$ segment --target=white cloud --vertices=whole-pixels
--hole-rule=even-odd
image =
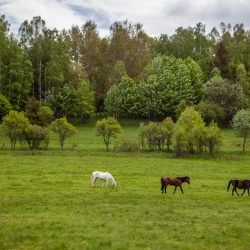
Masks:
[[[246,28],[250,28],[250,17],[249,13],[250,5],[250,0],[241,0],[237,1],[233,0],[154,0],[156,1],[148,0],[80,0],[38,0],[34,1],[26,0],[0,0],[0,12],[6,15],[8,19],[15,29],[26,19],[31,20],[33,16],[40,15],[46,22],[48,27],[52,28],[55,27],[60,30],[64,28],[70,28],[73,24],[82,25],[87,19],[91,19],[96,22],[101,35],[107,35],[109,27],[114,21],[123,21],[126,19],[133,22],[139,22],[143,24],[146,32],[152,35],[157,35],[161,33],[165,33],[172,34],[177,27],[182,26],[194,26],[197,22],[202,22],[206,24],[209,30],[214,26],[218,26],[221,21],[229,22],[233,25],[236,23],[244,23]]]

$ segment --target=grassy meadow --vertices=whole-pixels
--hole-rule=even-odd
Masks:
[[[106,152],[101,137],[96,137],[94,124],[88,124],[77,128],[77,133],[73,138],[66,141],[64,150],[60,150],[56,137],[52,134],[49,149],[32,153],[18,146],[16,151],[11,151],[9,142],[0,129],[0,249],[144,249],[250,249],[250,198],[246,195],[238,197],[226,192],[227,183],[229,179],[250,179],[250,146],[246,146],[247,152],[242,153],[240,145],[241,139],[235,137],[232,130],[223,130],[224,142],[221,153],[213,158],[206,155],[181,158],[174,158],[172,154],[153,152],[132,153]],[[160,176],[182,176],[189,175],[191,179],[191,185],[183,184],[184,196],[178,189],[173,196],[174,187],[168,187],[167,194],[161,194],[160,187]],[[93,170],[107,171],[111,172],[117,181],[117,187],[101,188],[101,181],[97,182],[97,188],[91,188],[90,177]],[[129,124],[124,124],[122,133],[113,141],[111,148],[124,137],[137,140],[137,126]]]

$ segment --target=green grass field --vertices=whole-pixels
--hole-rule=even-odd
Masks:
[[[240,139],[235,137],[232,130],[223,130],[224,142],[221,153],[212,159],[208,156],[195,156],[177,159],[170,154],[154,152],[150,153],[124,153],[112,152],[106,153],[101,138],[95,136],[95,128],[91,124],[78,128],[77,136],[65,142],[65,150],[61,151],[54,135],[48,150],[32,154],[28,151],[18,147],[16,151],[9,151],[9,141],[1,133],[0,150],[0,249],[200,249],[250,249],[250,221],[249,210],[250,198],[246,195],[241,197],[231,196],[231,192],[226,192],[228,180],[236,178],[250,179],[250,147],[246,147],[248,152],[243,154],[239,145]],[[162,195],[160,189],[160,176],[179,176],[188,174],[191,178],[191,185],[183,184],[184,195],[178,190],[173,196],[173,187],[169,187],[166,195]],[[102,189],[99,181],[96,188],[92,188],[90,182],[90,175],[93,170],[110,171],[116,179],[118,184],[116,188]],[[124,137],[137,139],[137,130],[135,126],[130,125],[123,128],[123,132],[111,146],[118,142]]]

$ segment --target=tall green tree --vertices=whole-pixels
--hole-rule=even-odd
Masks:
[[[101,120],[97,121],[96,126],[97,134],[98,136],[102,136],[104,142],[106,146],[106,150],[108,153],[109,149],[110,140],[113,136],[114,138],[118,132],[119,133],[121,131],[121,127],[119,123],[116,119],[112,117],[108,117]]]
[[[58,134],[59,141],[61,149],[65,148],[64,147],[64,144],[66,139],[73,136],[76,132],[76,130],[74,126],[68,122],[66,118],[64,117],[65,118],[61,118],[57,119],[51,123],[51,127],[52,131]]]

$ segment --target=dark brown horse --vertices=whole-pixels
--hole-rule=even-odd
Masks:
[[[180,188],[182,192],[183,195],[182,183],[187,182],[189,185],[190,183],[190,178],[187,176],[183,176],[185,177],[179,177],[173,178],[165,177],[161,178],[161,187],[162,193],[166,192],[167,186],[169,185],[173,185],[175,186],[174,195],[175,193],[175,192],[177,188],[177,187],[181,187]]]
[[[243,189],[244,189],[243,194],[242,192],[241,196],[244,194],[247,189],[248,191],[248,196],[249,196],[250,180],[230,180],[228,184],[227,190],[228,192],[231,184],[233,185],[232,194],[233,195],[235,191],[239,197],[239,195],[237,191],[236,188]]]

